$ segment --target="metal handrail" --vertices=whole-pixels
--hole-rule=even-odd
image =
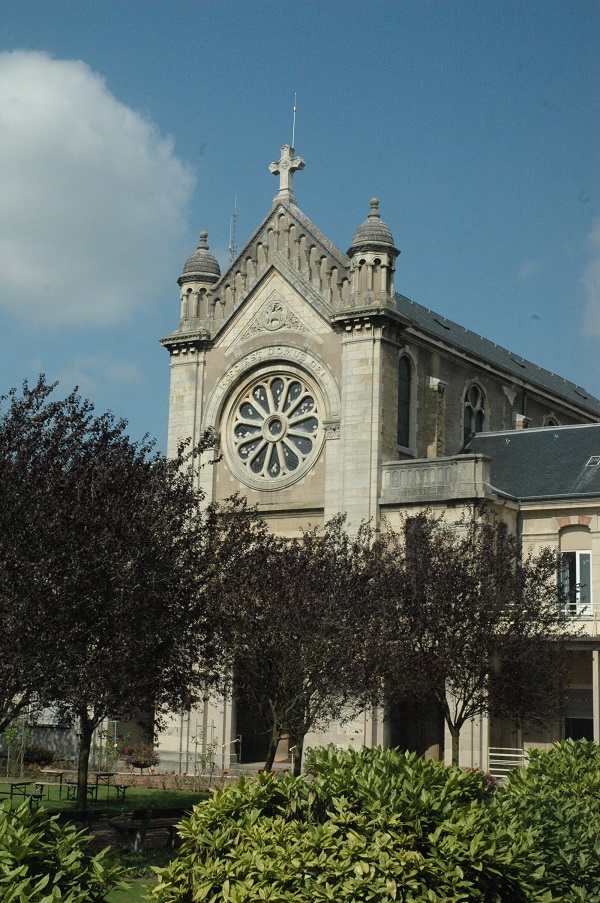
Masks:
[[[505,779],[511,771],[521,768],[525,765],[527,757],[527,751],[520,748],[488,747],[488,769],[490,774],[499,780]]]

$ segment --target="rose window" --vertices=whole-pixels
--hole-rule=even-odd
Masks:
[[[242,467],[246,474],[256,480],[282,480],[286,477],[296,475],[310,465],[318,450],[320,431],[320,415],[316,394],[299,376],[285,375],[264,377],[252,383],[238,399],[232,412],[233,452],[236,463]]]

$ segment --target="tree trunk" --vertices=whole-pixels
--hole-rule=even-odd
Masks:
[[[279,742],[281,738],[281,731],[275,723],[272,728],[268,752],[264,768],[267,772],[271,771]]]
[[[459,766],[459,750],[460,728],[454,725],[448,725],[451,734],[452,742],[452,765]]]
[[[292,743],[293,767],[293,775],[297,777],[301,775],[304,738],[305,734],[300,737],[292,737]]]
[[[87,713],[80,713],[80,744],[78,761],[77,790],[77,799],[76,806],[77,810],[82,812],[86,811],[87,805],[87,798],[89,761],[92,737],[95,726],[94,721],[88,718]]]

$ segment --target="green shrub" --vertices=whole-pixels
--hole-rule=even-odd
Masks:
[[[500,790],[494,802],[495,816],[499,821],[510,818],[520,832],[527,832],[537,837],[545,855],[537,879],[553,899],[573,903],[584,900],[588,903],[600,903],[600,749],[591,742],[566,740],[547,751],[531,751],[528,767],[512,773],[506,787]]]
[[[32,814],[27,803],[12,812],[5,803],[0,809],[0,899],[1,903],[88,903],[98,903],[105,900],[109,891],[120,884],[121,869],[113,864],[107,864],[106,851],[94,856],[90,855],[86,849],[90,837],[70,826],[58,826],[56,817],[51,817],[43,808]]]
[[[333,747],[308,752],[308,775],[302,778],[268,774],[218,791],[181,824],[184,845],[169,867],[160,871],[154,897],[162,903],[253,903],[264,900],[274,903],[393,903],[468,903],[600,903],[600,750],[591,743],[566,741],[547,752],[532,753],[529,768],[512,774],[507,786],[495,791],[487,776],[478,771],[464,772],[392,750],[341,751]]]
[[[529,751],[527,768],[513,771],[510,776],[509,785],[513,792],[535,786],[537,790],[549,786],[564,788],[571,786],[581,788],[588,787],[593,791],[600,789],[600,747],[590,741],[569,739],[556,744],[547,750],[533,749]]]
[[[353,901],[410,901],[428,903],[475,900],[508,901],[542,900],[524,877],[543,863],[529,836],[520,837],[509,824],[496,831],[488,810],[490,795],[479,772],[469,773],[391,750],[342,751],[332,748],[311,752],[308,763],[312,775],[303,779],[268,774],[218,791],[180,825],[184,842],[179,854],[168,868],[160,871],[155,896],[164,903],[290,901],[311,903]]]

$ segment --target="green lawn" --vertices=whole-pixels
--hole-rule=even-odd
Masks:
[[[117,799],[114,788],[100,787],[97,800],[88,799],[87,805],[90,812],[101,811],[117,815],[137,809],[146,808],[189,808],[208,797],[209,793],[205,791],[192,792],[188,791],[152,789],[133,787],[128,787],[124,801]],[[59,785],[45,788],[44,798],[41,805],[53,811],[64,811],[76,809],[75,801],[65,799],[65,792],[63,787],[62,799],[59,799]],[[12,805],[17,805],[23,799],[15,797]],[[0,794],[4,791],[4,786],[0,781]]]
[[[207,791],[192,792],[188,791],[151,789],[132,787],[127,788],[125,801],[117,801],[114,788],[101,787],[98,800],[88,799],[88,811],[117,815],[143,808],[155,809],[190,808],[210,796]],[[107,897],[107,903],[147,903],[149,890],[156,882],[155,874],[152,870],[152,866],[167,866],[173,853],[167,850],[150,850],[138,854],[134,854],[123,851],[114,854],[114,858],[126,867],[125,879],[128,884],[127,890],[113,890]],[[59,785],[46,788],[42,805],[51,811],[62,811],[75,810],[75,801],[64,799],[64,787],[62,798],[59,800]],[[0,780],[0,794],[7,789],[7,785]],[[18,805],[24,800],[16,796],[13,801],[14,806]]]
[[[106,898],[107,903],[142,903],[148,901],[150,888],[154,885],[155,879],[135,879],[129,883],[128,889],[122,890],[117,890],[110,892]]]

